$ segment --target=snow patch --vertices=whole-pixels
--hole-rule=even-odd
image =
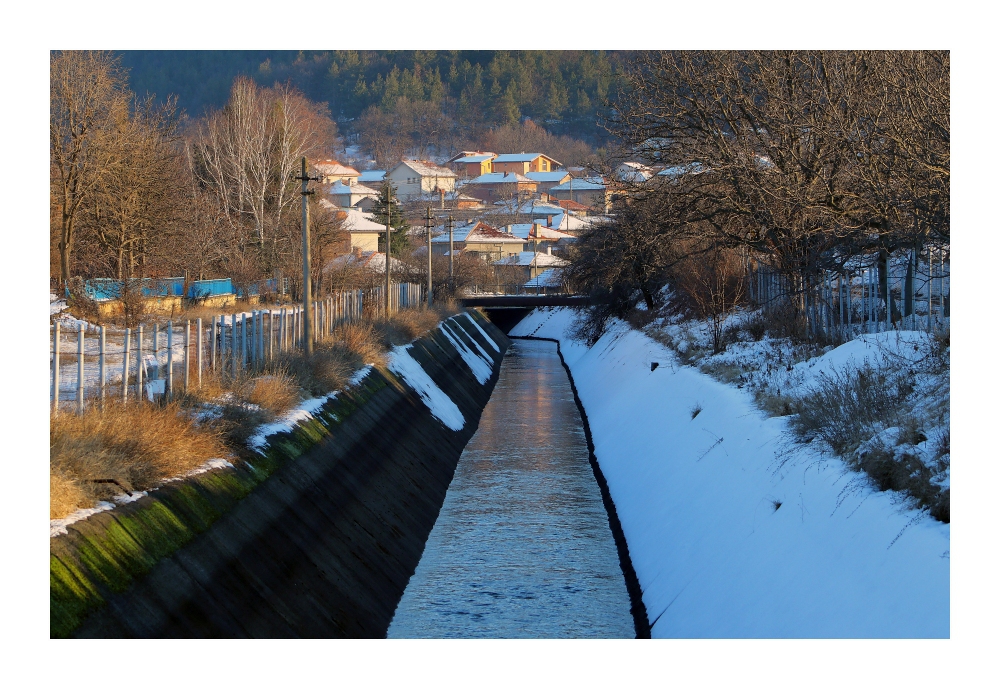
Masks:
[[[500,348],[495,342],[469,313],[465,313],[466,318],[476,327],[486,340],[499,354]]]
[[[409,353],[410,345],[403,347],[395,347],[387,357],[389,370],[403,379],[420,397],[435,418],[439,419],[445,426],[455,431],[459,431],[464,427],[465,419],[458,407],[437,385]]]
[[[486,363],[483,358],[467,347],[460,337],[450,332],[450,327],[446,322],[442,322],[440,326],[442,332],[448,340],[452,343],[481,385],[485,384],[489,380],[493,373],[492,362]]]

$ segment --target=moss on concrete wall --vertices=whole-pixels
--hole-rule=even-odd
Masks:
[[[483,387],[439,330],[415,342],[410,352],[464,413],[467,423],[460,432],[451,431],[434,419],[415,393],[391,374],[374,369],[362,382],[328,401],[311,419],[271,438],[264,454],[253,461],[170,483],[145,497],[69,526],[67,535],[50,539],[50,634],[55,636],[383,636],[405,585],[416,566],[462,450],[473,433],[494,384],[508,340],[480,314],[472,314],[502,348],[494,360],[494,377]],[[477,340],[486,352],[495,353],[465,316],[454,318],[463,340]]]

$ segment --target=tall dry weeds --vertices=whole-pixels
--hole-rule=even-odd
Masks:
[[[219,433],[211,428],[201,427],[175,403],[170,405],[136,404],[125,405],[109,399],[102,409],[94,407],[81,414],[59,413],[50,419],[50,512],[54,518],[64,515],[76,508],[90,506],[121,491],[111,483],[96,483],[113,480],[132,491],[147,490],[163,479],[184,474],[210,459],[229,455]]]

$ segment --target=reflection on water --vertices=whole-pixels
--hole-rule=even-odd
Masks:
[[[420,562],[402,598],[387,634],[391,638],[632,638],[635,634],[626,588],[600,493],[591,469],[581,419],[553,342],[514,341],[504,360],[498,383],[482,416],[478,430],[463,453]]]

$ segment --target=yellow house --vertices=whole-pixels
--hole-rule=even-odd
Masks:
[[[492,172],[527,174],[529,172],[550,172],[563,165],[557,161],[543,154],[537,153],[522,153],[518,154],[501,154],[492,159]]]

